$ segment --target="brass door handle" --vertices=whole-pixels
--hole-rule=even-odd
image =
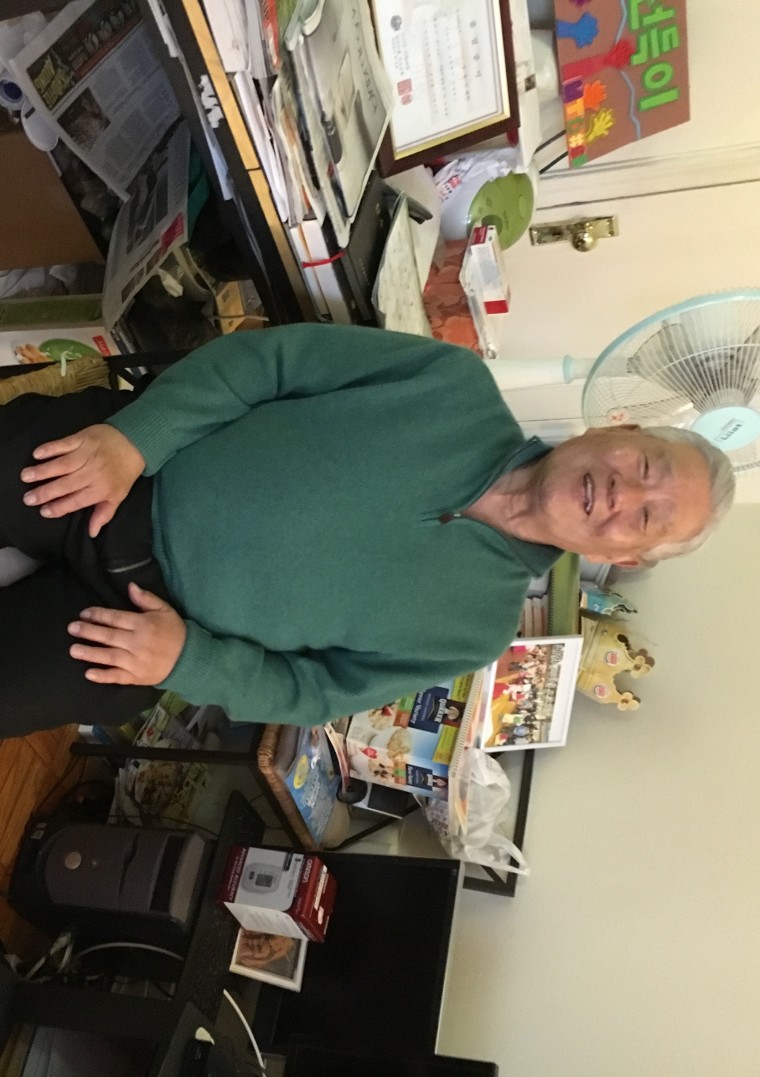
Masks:
[[[618,223],[616,216],[603,217],[583,218],[566,222],[558,222],[531,226],[529,230],[531,244],[537,246],[552,244],[564,240],[569,241],[574,249],[582,253],[594,249],[600,239],[619,236]]]

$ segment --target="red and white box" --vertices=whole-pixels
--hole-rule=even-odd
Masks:
[[[315,855],[269,849],[234,846],[231,851],[217,899],[228,908],[245,929],[317,942],[323,942],[335,901],[336,881],[322,861]]]
[[[460,282],[466,295],[478,336],[481,351],[485,358],[496,358],[499,354],[504,333],[507,328],[507,316],[510,308],[511,292],[506,273],[503,252],[499,243],[497,229],[493,226],[478,225],[472,231],[464,255],[460,277]]]

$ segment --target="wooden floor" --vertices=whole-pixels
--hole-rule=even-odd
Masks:
[[[12,867],[21,838],[30,815],[53,790],[44,810],[49,811],[65,791],[79,780],[80,762],[69,755],[69,747],[76,734],[76,725],[50,731],[35,733],[26,738],[0,740],[0,891],[7,891]],[[47,941],[43,935],[15,914],[4,899],[0,898],[0,939],[9,953],[14,953],[26,959],[37,957],[47,950]]]

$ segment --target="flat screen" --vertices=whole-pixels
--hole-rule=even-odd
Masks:
[[[284,1077],[346,1077],[350,1074],[365,1077],[430,1077],[498,1077],[498,1069],[494,1063],[440,1056],[404,1057],[384,1052],[363,1053],[345,1052],[338,1048],[320,1048],[305,1044],[298,1044],[289,1052]]]
[[[459,866],[458,861],[342,853],[319,853],[337,880],[336,903],[324,943],[308,945],[301,992],[296,993],[263,984],[254,1015],[255,1031],[262,1047],[284,1055],[296,1037],[317,1046],[339,1045],[365,1051],[368,1043],[390,1045],[399,1053],[434,1054],[453,915],[458,886]]]
[[[86,1074],[106,1074],[110,1077],[146,1077],[151,1071],[156,1054],[156,1045],[135,1039],[96,1034],[59,1028],[37,1027],[27,1045],[19,1045],[21,1057],[17,1057],[17,1065],[21,1064],[21,1068],[16,1070],[23,1077],[82,1077]]]

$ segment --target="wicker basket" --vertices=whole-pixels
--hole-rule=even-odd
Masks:
[[[320,847],[313,838],[287,788],[274,765],[282,727],[277,724],[267,724],[262,735],[257,751],[257,762],[259,771],[273,793],[284,815],[304,850],[317,851]]]

